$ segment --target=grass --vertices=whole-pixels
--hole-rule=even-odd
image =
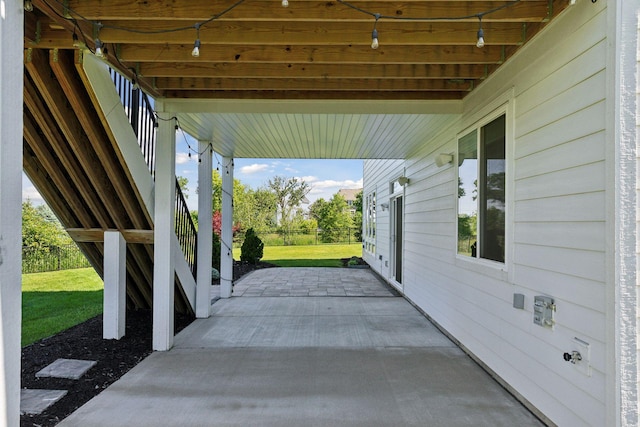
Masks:
[[[78,324],[101,313],[103,309],[103,282],[92,268],[77,269],[42,273],[22,274],[22,346],[28,345],[38,340],[55,334]],[[361,242],[352,244],[334,244],[299,246],[265,246],[263,260],[284,267],[342,267],[340,258],[348,258],[361,255],[362,249]],[[234,259],[240,259],[240,249],[234,249]]]
[[[354,243],[352,244],[333,244],[298,246],[265,246],[262,260],[283,267],[342,267],[341,258],[349,258],[353,256],[361,256],[362,252],[362,243]],[[234,249],[234,259],[240,259],[240,249]]]
[[[79,269],[39,273],[26,274],[22,275],[22,346],[30,344],[42,338],[48,337],[102,313],[103,309],[103,282],[91,267]]]

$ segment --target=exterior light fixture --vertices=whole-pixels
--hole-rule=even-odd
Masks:
[[[485,43],[484,36],[484,32],[482,28],[482,16],[479,16],[479,25],[480,25],[479,29],[477,33],[477,41],[476,45],[479,49],[480,48],[484,47]]]
[[[102,42],[99,38],[95,38],[95,55],[100,58],[104,58],[105,56],[105,50],[104,46]]]
[[[282,7],[286,8],[287,6],[288,8],[289,4],[288,0],[282,0]]]
[[[405,176],[402,176],[397,179],[398,184],[402,185],[400,186],[404,186],[408,184],[409,184],[410,180],[409,178]]]
[[[374,27],[372,33],[372,40],[371,47],[372,49],[376,49],[379,47],[378,32],[376,28],[377,24],[378,21],[381,15],[377,13],[374,15],[375,19]]]
[[[197,34],[196,39],[194,43],[194,47],[191,53],[193,57],[197,57],[196,58],[200,56],[200,48],[201,44],[199,36],[200,24],[198,23],[199,24],[195,24],[195,26]]]
[[[452,154],[443,153],[439,154],[435,157],[435,164],[439,167],[441,167],[452,162],[454,157]]]

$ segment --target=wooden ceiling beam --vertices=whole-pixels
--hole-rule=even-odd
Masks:
[[[119,50],[120,61],[129,62],[192,62],[196,63],[217,62],[235,62],[298,63],[373,64],[494,64],[502,62],[502,48],[497,46],[486,46],[481,49],[471,46],[395,46],[389,47],[382,45],[376,51],[367,46],[318,46],[314,47],[296,46],[201,46],[200,57],[196,58],[191,55],[192,45],[140,45],[132,44],[122,46]]]
[[[165,93],[168,98],[182,99],[283,99],[290,100],[311,99],[334,100],[377,100],[381,101],[393,99],[404,100],[458,100],[464,97],[468,92],[442,91],[424,91],[420,92],[414,91],[405,92],[347,91],[259,91],[252,90],[245,91],[166,91]]]
[[[488,69],[486,65],[476,64],[378,64],[374,66],[366,64],[352,64],[347,66],[336,64],[277,64],[221,63],[141,63],[139,69],[140,76],[148,77],[193,77],[244,78],[365,78],[412,79],[437,78],[450,79],[484,79],[492,69]]]
[[[228,91],[241,90],[254,90],[259,91],[266,90],[289,91],[303,90],[316,91],[443,91],[469,91],[475,86],[473,81],[457,79],[453,80],[445,79],[356,79],[276,79],[242,78],[238,79],[224,78],[158,78],[155,85],[161,90],[223,90]]]
[[[204,21],[233,5],[236,0],[224,0],[213,3],[209,0],[192,0],[187,4],[171,0],[149,1],[134,1],[120,0],[107,2],[100,0],[69,0],[69,8],[86,19],[98,21],[114,20],[133,21],[166,19],[170,17],[176,21],[183,21],[187,24]],[[291,0],[288,8],[284,8],[275,0],[253,0],[239,6],[221,17],[218,21],[239,21],[244,20],[287,21],[293,20],[316,21],[354,20],[373,21],[372,17],[334,1],[302,0]],[[413,0],[391,1],[363,1],[355,0],[349,2],[372,12],[387,16],[408,17],[450,17],[471,16],[504,5],[505,1],[465,1],[445,0],[429,1]],[[483,20],[538,21],[547,17],[548,11],[548,0],[519,2],[510,7],[485,16]]]
[[[210,27],[201,29],[199,37],[203,45],[315,45],[319,46],[342,45],[357,45],[370,46],[373,26],[372,22],[358,22],[348,23],[335,21],[319,23],[291,22],[246,21],[248,22],[220,22]],[[377,24],[381,45],[475,45],[479,26],[478,22],[466,23],[436,22],[412,22],[384,21]],[[153,32],[152,34],[131,32],[120,29],[108,28],[109,24],[122,25],[118,23],[104,22],[105,27],[100,31],[100,39],[105,43],[164,44],[192,44],[197,36],[196,31],[192,29],[168,33],[156,33],[175,26],[175,22],[162,22],[145,23],[144,30]],[[483,23],[486,44],[499,45],[520,45],[523,40],[523,24],[517,22],[497,23]],[[71,42],[71,34],[48,29],[41,32],[40,44],[57,42],[66,43]]]

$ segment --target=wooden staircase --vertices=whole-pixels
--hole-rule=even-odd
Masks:
[[[153,299],[153,219],[142,198],[112,131],[107,123],[81,63],[83,54],[77,50],[62,50],[26,49],[24,60],[24,155],[23,162],[25,172],[99,274],[103,277],[103,231],[108,230],[120,230],[127,242],[127,307],[132,308],[151,308]],[[180,283],[176,280],[176,311],[183,313],[193,313],[193,309]],[[179,225],[184,229],[184,221],[177,212]]]

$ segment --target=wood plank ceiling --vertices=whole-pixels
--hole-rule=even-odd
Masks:
[[[115,67],[136,80],[154,97],[201,99],[381,100],[460,100],[568,5],[569,0],[523,0],[519,1],[439,0],[351,0],[348,4],[340,0],[289,0],[289,7],[283,7],[280,0],[189,0],[33,0],[34,11],[25,15],[25,48],[74,49],[74,31],[79,41],[94,52],[97,37],[108,50],[107,60]],[[485,47],[475,47],[480,23],[484,33]],[[371,48],[373,25],[378,30],[379,48]],[[191,55],[197,36],[201,42],[199,58]]]

